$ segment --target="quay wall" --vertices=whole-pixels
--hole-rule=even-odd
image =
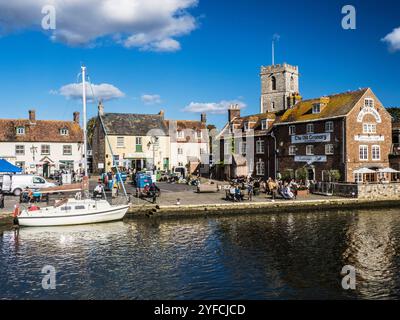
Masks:
[[[396,199],[400,199],[400,183],[383,183],[379,184],[358,184],[358,199],[367,200],[375,200]]]

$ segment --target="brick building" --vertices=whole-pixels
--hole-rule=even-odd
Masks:
[[[242,117],[238,109],[232,106],[228,112],[228,121],[218,137],[220,144],[218,177],[223,178],[232,177],[238,174],[236,159],[242,156],[246,157],[246,170],[240,170],[241,175],[249,175],[265,179],[283,174],[287,177],[297,177],[300,169],[309,180],[325,181],[336,180],[351,182],[368,180],[373,181],[377,179],[376,170],[390,168],[389,155],[392,150],[392,118],[379,100],[369,88],[301,101],[298,82],[299,76],[298,67],[283,64],[261,68],[261,113]]]

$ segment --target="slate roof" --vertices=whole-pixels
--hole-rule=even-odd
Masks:
[[[293,108],[289,109],[282,115],[277,123],[304,122],[314,120],[343,116],[347,115],[352,110],[355,105],[369,89],[365,88],[359,90],[332,95],[315,99],[305,100],[298,103]],[[314,104],[321,102],[322,99],[327,99],[328,97],[329,101],[322,109],[320,113],[313,114],[312,109]]]
[[[83,141],[83,132],[78,123],[71,121],[45,120],[36,120],[35,123],[31,123],[28,119],[0,119],[0,142],[41,142],[74,143],[78,143]],[[16,130],[17,127],[25,127],[25,134],[21,135],[17,135]],[[68,129],[69,135],[60,135],[60,129]]]
[[[167,136],[168,132],[168,129],[164,121],[163,115],[138,114],[122,113],[105,113],[102,117],[102,119],[108,135],[135,136],[144,136],[148,135],[148,132],[152,130],[157,130],[157,136]]]

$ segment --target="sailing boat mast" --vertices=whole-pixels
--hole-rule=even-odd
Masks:
[[[82,71],[82,87],[83,117],[83,121],[84,141],[83,151],[84,169],[84,173],[85,177],[88,177],[87,153],[87,125],[86,104],[86,68],[87,67],[83,66],[81,67]]]

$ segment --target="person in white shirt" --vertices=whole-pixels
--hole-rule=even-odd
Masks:
[[[93,194],[94,198],[98,197],[98,195],[101,195],[102,197],[104,190],[104,188],[101,182],[102,181],[99,181],[97,186],[95,187],[94,192]]]

